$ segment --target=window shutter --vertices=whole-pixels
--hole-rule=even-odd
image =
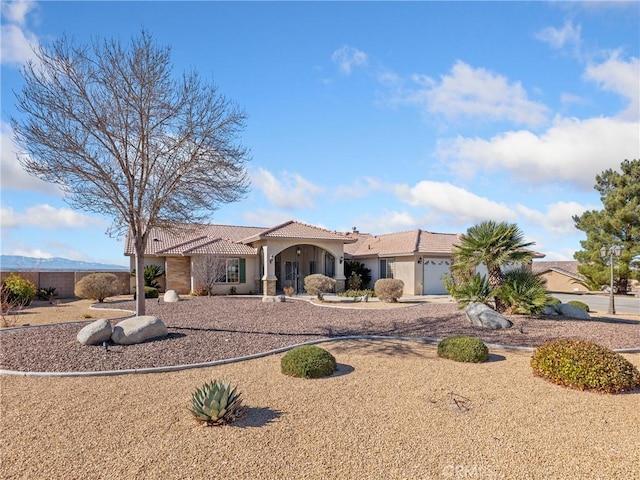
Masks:
[[[239,261],[239,283],[246,283],[246,259],[244,258],[240,258]]]

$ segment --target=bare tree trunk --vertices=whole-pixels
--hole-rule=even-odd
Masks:
[[[143,248],[136,245],[135,259],[136,261],[136,313],[138,316],[145,315],[145,305],[146,307],[144,276],[144,253]]]

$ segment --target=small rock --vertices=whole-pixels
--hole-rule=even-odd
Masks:
[[[274,303],[285,302],[286,298],[284,295],[278,295],[276,296],[263,296],[262,298],[262,302],[265,303]]]
[[[92,345],[99,344],[110,339],[112,334],[112,329],[110,321],[107,319],[99,319],[83,327],[77,334],[77,340],[84,345]]]
[[[165,303],[175,303],[181,300],[178,294],[175,290],[169,290],[164,293],[164,295],[163,299]]]

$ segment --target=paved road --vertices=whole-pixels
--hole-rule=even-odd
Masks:
[[[607,312],[609,305],[609,297],[605,295],[579,294],[557,294],[552,294],[552,295],[565,303],[571,300],[577,300],[587,304],[591,310],[599,312]],[[614,300],[615,304],[615,310],[617,314],[629,314],[640,315],[640,298],[616,296]]]

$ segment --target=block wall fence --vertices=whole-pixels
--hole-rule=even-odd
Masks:
[[[24,271],[0,271],[0,282],[12,273],[15,273],[24,278],[30,281],[38,288],[54,287],[58,298],[75,298],[74,291],[76,283],[85,276],[95,273],[110,273],[116,275],[122,286],[121,294],[131,294],[130,281],[130,273],[126,271]]]

